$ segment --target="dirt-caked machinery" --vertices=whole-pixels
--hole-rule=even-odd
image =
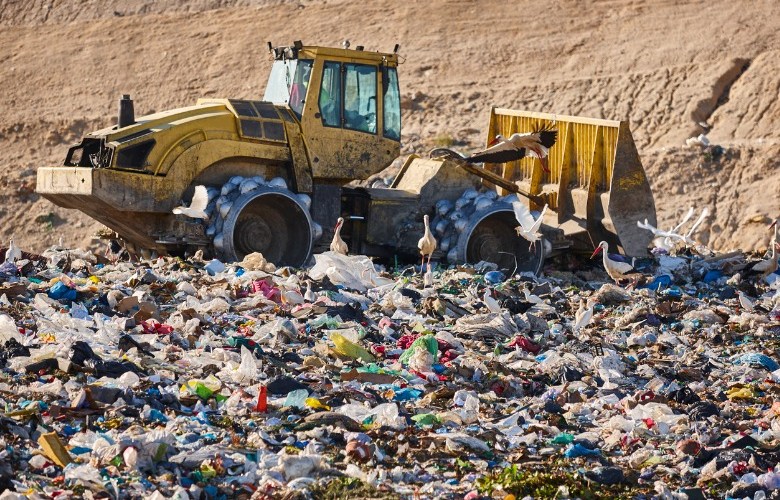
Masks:
[[[491,261],[504,268],[538,272],[546,257],[566,249],[588,253],[601,239],[633,256],[644,255],[652,234],[635,226],[638,219],[656,223],[653,197],[627,122],[492,109],[487,138],[546,127],[558,129],[558,141],[549,151],[549,173],[539,168],[538,159],[528,158],[500,165],[473,166],[445,158],[408,157],[389,187],[351,187],[349,182],[366,179],[382,171],[400,155],[401,113],[397,49],[390,53],[308,46],[296,41],[291,47],[268,47],[274,61],[263,100],[201,98],[192,106],[135,117],[129,96],[122,97],[117,125],[90,133],[68,150],[63,166],[38,168],[37,192],[60,206],[81,210],[117,233],[131,249],[178,255],[198,248],[225,261],[240,260],[251,252],[259,252],[276,265],[305,266],[315,252],[327,250],[335,220],[345,218],[342,234],[352,252],[384,258],[418,255],[417,242],[423,232],[423,216],[428,213],[439,245],[434,257],[451,263]],[[518,237],[511,202],[520,198],[533,212],[549,205],[542,226],[544,242],[531,249],[526,241]],[[207,219],[196,219],[172,213],[173,208],[189,201],[198,185],[208,187]]]

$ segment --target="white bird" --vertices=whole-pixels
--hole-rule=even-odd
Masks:
[[[348,255],[348,248],[347,244],[343,240],[340,235],[344,220],[342,217],[339,217],[335,226],[333,239],[330,245],[330,250],[336,253],[344,255]]]
[[[747,296],[741,289],[738,293],[738,297],[740,305],[744,310],[751,312],[754,310],[754,302],[750,299]]]
[[[14,241],[14,237],[12,236],[9,242],[9,246],[5,254],[5,263],[13,263],[18,260],[21,260],[22,256],[22,252],[20,248],[15,245]]]
[[[637,221],[637,225],[638,227],[652,232],[654,236],[653,244],[657,247],[665,249],[668,252],[673,249],[677,241],[682,240],[682,236],[676,233],[661,230],[650,224],[646,218],[643,222]]]
[[[523,292],[524,296],[526,302],[537,305],[539,304],[543,304],[544,302],[545,301],[538,296],[530,293],[528,289],[527,288],[523,288]]]
[[[444,148],[438,148],[430,152],[432,157],[439,156],[455,157],[468,163],[504,163],[518,160],[527,156],[538,158],[545,172],[549,172],[547,157],[550,149],[555,143],[557,139],[557,130],[541,129],[528,133],[514,133],[508,138],[498,134],[486,149],[473,154],[465,158],[451,150]]]
[[[177,215],[183,215],[187,217],[208,221],[208,217],[205,211],[208,205],[209,199],[207,188],[202,185],[195,186],[195,188],[191,202],[189,207],[185,206],[179,206],[173,209],[173,213]]]
[[[492,297],[490,288],[486,288],[482,300],[483,302],[492,313],[501,313],[502,311],[501,307],[497,300]]]
[[[681,227],[687,223],[692,217],[695,212],[694,208],[690,206],[689,210],[678,225],[668,231],[660,230],[648,223],[647,218],[643,222],[637,221],[637,226],[652,232],[655,237],[654,243],[655,245],[668,251],[674,248],[677,242],[682,242],[688,246],[697,244],[691,237],[709,214],[709,210],[705,208],[689,230],[684,234],[679,233]]]
[[[540,227],[547,209],[549,205],[545,204],[538,218],[534,219],[529,209],[523,201],[514,201],[512,205],[515,216],[520,226],[516,227],[517,234],[530,242],[529,251],[536,246],[534,245],[542,236],[538,231]]]
[[[690,230],[684,235],[684,239],[687,245],[692,245],[696,243],[691,239],[692,234],[694,233],[709,214],[709,210],[705,207],[699,217],[694,223]]]
[[[773,237],[770,243],[770,250],[771,252],[769,257],[758,262],[750,268],[750,272],[760,274],[762,279],[777,271],[779,266],[778,261],[777,249],[779,245],[776,241],[775,237]]]
[[[425,273],[423,277],[423,283],[424,287],[428,287],[433,285],[433,277],[430,263],[429,262],[427,266],[427,270]]]
[[[429,221],[429,217],[426,213],[423,218],[424,222],[424,235],[418,242],[418,247],[422,256],[421,265],[421,272],[423,270],[426,254],[428,257],[428,266],[430,269],[430,263],[431,257],[437,246],[437,242],[430,230]]]
[[[601,241],[598,246],[594,251],[591,258],[595,257],[599,252],[603,252],[603,264],[607,273],[616,283],[626,274],[633,270],[633,266],[627,263],[614,260],[608,256],[608,243],[605,241]]]
[[[312,291],[311,286],[311,281],[307,280],[306,283],[306,289],[304,295],[304,300],[311,303],[315,302],[318,298],[316,293]]]
[[[575,316],[574,332],[576,333],[581,329],[586,327],[590,322],[592,318],[593,314],[593,306],[587,307],[584,300],[580,300],[580,305],[578,310],[576,311]]]

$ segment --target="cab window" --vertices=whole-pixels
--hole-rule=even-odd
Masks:
[[[323,125],[333,127],[341,127],[341,64],[334,62],[325,62],[324,65],[319,101],[319,108]]]
[[[313,61],[311,60],[299,60],[290,87],[290,91],[289,106],[300,120],[302,113],[306,97]]]
[[[376,102],[377,94],[377,70],[375,66],[345,63],[344,68],[344,128],[371,133],[376,133],[377,120],[376,116],[377,106]]]
[[[401,125],[400,100],[400,95],[397,72],[395,68],[385,68],[383,74],[383,86],[384,90],[383,109],[383,133],[385,137],[395,140],[400,141]]]

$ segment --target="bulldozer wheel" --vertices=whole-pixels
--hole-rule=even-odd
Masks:
[[[240,261],[247,255],[254,252],[262,253],[267,260],[278,266],[287,266],[300,267],[305,265],[310,258],[313,244],[312,231],[312,221],[308,212],[295,195],[289,190],[267,186],[244,194],[238,197],[224,220],[222,228],[222,248],[216,248],[219,255],[226,261]]]
[[[532,252],[529,248],[529,242],[516,234],[515,228],[518,224],[511,208],[508,204],[504,206],[494,206],[482,212],[475,213],[470,219],[467,227],[460,236],[458,240],[458,255],[460,261],[472,263],[483,261],[496,263],[500,269],[511,272],[516,266],[517,272],[531,272],[538,275],[541,271],[545,257],[545,248],[543,240],[537,241]]]

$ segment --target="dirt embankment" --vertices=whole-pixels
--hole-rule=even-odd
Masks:
[[[708,207],[713,215],[700,232],[700,239],[718,249],[767,247],[766,221],[780,214],[780,49],[780,5],[775,1],[710,1],[692,2],[615,0],[594,2],[552,1],[540,12],[539,2],[459,1],[434,0],[427,3],[327,1],[90,1],[27,1],[0,1],[0,86],[2,177],[0,184],[0,241],[14,234],[25,249],[40,250],[62,238],[66,244],[87,245],[98,225],[80,213],[55,207],[31,192],[36,167],[61,163],[68,148],[86,131],[113,123],[118,95],[132,93],[138,114],[190,104],[200,96],[255,97],[261,95],[269,67],[264,42],[287,43],[297,39],[326,46],[348,39],[369,49],[388,49],[400,42],[405,61],[400,70],[404,100],[404,151],[423,151],[439,140],[450,140],[466,151],[483,143],[490,105],[566,114],[629,120],[655,195],[661,226],[669,227],[691,206]],[[725,150],[715,161],[697,147],[685,147],[685,140],[702,132]]]

